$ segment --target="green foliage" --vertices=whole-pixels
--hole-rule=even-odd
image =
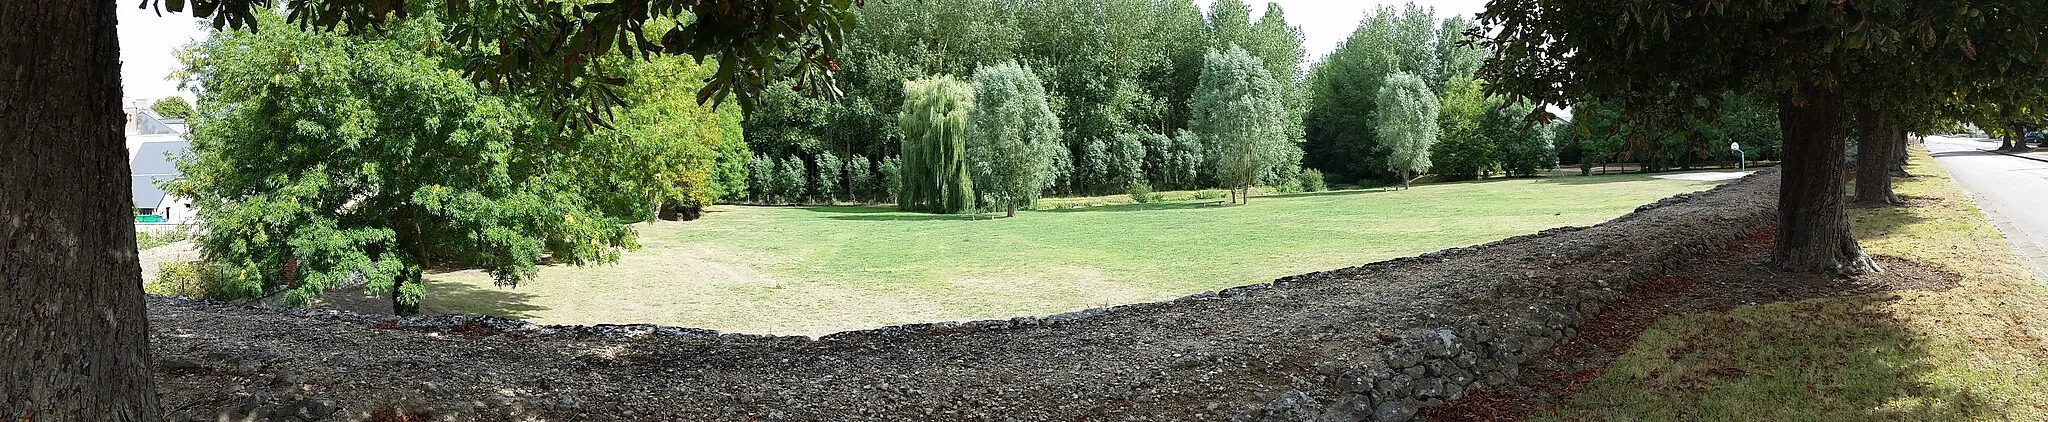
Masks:
[[[1209,168],[1215,169],[1215,178],[1224,185],[1242,190],[1267,180],[1274,174],[1273,168],[1299,152],[1289,151],[1296,147],[1285,138],[1284,112],[1278,91],[1261,63],[1241,49],[1232,48],[1209,54],[1192,105],[1193,119],[1190,127],[1203,138]],[[1284,163],[1291,168],[1295,163]]]
[[[899,157],[888,157],[878,164],[878,179],[881,183],[887,201],[897,201],[900,197],[903,181]]]
[[[1105,140],[1099,138],[1085,140],[1080,151],[1080,158],[1077,162],[1077,171],[1082,186],[1078,191],[1084,193],[1101,193],[1113,188],[1123,187],[1114,177],[1111,168],[1111,161],[1109,145]]]
[[[191,236],[188,232],[181,230],[174,230],[154,234],[147,232],[137,232],[136,237],[137,251],[146,250],[185,240]]]
[[[1453,42],[1459,35],[1454,32],[1465,27],[1455,18],[1439,23],[1429,9],[1410,4],[1399,11],[1391,7],[1382,7],[1369,14],[1346,40],[1314,66],[1308,77],[1309,103],[1305,116],[1305,163],[1312,167],[1357,178],[1386,178],[1399,175],[1386,167],[1388,148],[1375,136],[1378,117],[1377,94],[1388,75],[1406,73],[1420,77],[1431,92],[1443,92],[1452,80],[1469,78],[1469,74],[1450,74],[1465,71],[1482,51]]]
[[[1297,184],[1302,191],[1311,192],[1318,192],[1328,190],[1328,188],[1321,171],[1312,168],[1300,171],[1296,176]]]
[[[838,197],[843,195],[842,189],[846,187],[843,164],[837,156],[829,152],[825,152],[818,155],[816,161],[816,189],[819,195],[823,198],[825,203],[830,204]]]
[[[1010,210],[1031,205],[1054,180],[1053,157],[1067,152],[1060,144],[1060,122],[1047,105],[1043,84],[1029,68],[1010,63],[979,69],[972,78],[973,108],[967,112],[966,160],[970,165],[974,185],[993,208]]]
[[[169,119],[186,119],[192,117],[194,111],[191,105],[183,97],[177,96],[171,96],[159,100],[153,103],[150,108],[157,116]]]
[[[973,209],[975,201],[966,161],[965,143],[968,112],[972,105],[972,89],[967,83],[951,77],[942,76],[908,81],[904,84],[905,104],[899,116],[899,125],[903,134],[901,149],[903,153],[901,173],[902,186],[898,195],[898,206],[905,210],[939,213],[962,213]]]
[[[1171,148],[1167,151],[1163,163],[1165,174],[1160,177],[1163,184],[1177,188],[1194,188],[1200,179],[1200,171],[1208,161],[1202,138],[1189,129],[1181,129],[1171,140]]]
[[[775,175],[774,160],[762,154],[756,153],[747,161],[747,190],[753,201],[768,202],[767,197],[778,190],[775,186]]]
[[[1150,184],[1142,181],[1137,181],[1130,184],[1125,188],[1128,195],[1134,203],[1153,203],[1162,201],[1164,198],[1163,194],[1154,191]]]
[[[1481,82],[1469,79],[1460,79],[1450,83],[1448,92],[1444,93],[1438,117],[1440,134],[1437,142],[1430,147],[1431,171],[1447,180],[1465,180],[1486,177],[1498,168],[1497,144],[1482,128],[1482,122],[1493,109],[1493,103],[1485,97]]]
[[[741,113],[730,108],[715,111],[691,100],[694,85],[674,82],[670,79],[699,79],[716,74],[712,69],[699,67],[680,57],[663,57],[650,60],[618,60],[616,64],[632,81],[617,90],[629,104],[615,109],[611,129],[567,134],[580,142],[570,155],[573,165],[556,168],[576,186],[599,186],[622,194],[607,197],[597,204],[602,213],[638,220],[653,219],[652,204],[674,207],[696,207],[737,199],[747,191],[746,161],[751,154],[744,142]]]
[[[1216,189],[1206,189],[1195,192],[1194,198],[1199,200],[1218,199],[1224,198],[1228,195],[1225,191]]]
[[[1439,134],[1437,125],[1438,101],[1421,77],[1405,73],[1397,73],[1388,76],[1382,84],[1375,102],[1378,111],[1375,133],[1386,153],[1386,170],[1400,175],[1402,184],[1406,185],[1410,174],[1421,174],[1430,167],[1430,148]]]
[[[163,263],[158,269],[154,280],[144,284],[145,292],[153,295],[182,297],[200,299],[233,300],[257,297],[259,292],[240,292],[228,290],[238,287],[234,285],[224,285],[217,282],[222,278],[201,261]]]
[[[856,154],[850,157],[845,163],[847,194],[848,198],[858,203],[887,195],[878,176],[872,169],[874,164],[871,160],[864,156]]]
[[[1107,148],[1106,166],[1111,182],[1121,186],[1127,186],[1137,183],[1148,183],[1149,178],[1145,171],[1147,149],[1146,144],[1150,134],[1124,133],[1110,139]]]
[[[1552,144],[1549,126],[1525,123],[1523,118],[1533,111],[1534,105],[1525,102],[1490,109],[1480,125],[1486,136],[1497,144],[1498,163],[1502,172],[1509,177],[1526,177],[1538,175],[1540,170],[1554,168],[1557,163],[1557,154]]]
[[[428,264],[479,267],[508,286],[530,278],[543,254],[558,263],[582,264],[614,261],[619,248],[632,246],[633,231],[600,210],[607,204],[645,199],[644,192],[623,192],[586,185],[576,175],[593,161],[584,154],[585,138],[571,136],[567,142],[548,142],[554,132],[524,106],[484,94],[446,66],[433,41],[446,28],[431,16],[414,16],[373,33],[344,37],[325,32],[300,31],[266,9],[259,14],[267,29],[261,33],[219,32],[193,47],[181,75],[203,85],[190,153],[178,163],[186,177],[170,186],[176,194],[193,198],[207,227],[197,243],[230,292],[253,295],[282,291],[287,304],[302,304],[331,287],[361,276],[367,290],[396,292],[400,304],[416,304],[422,292],[418,275]]]
[[[790,156],[776,161],[775,168],[776,179],[774,196],[782,202],[787,203],[803,203],[805,193],[809,188],[806,165],[801,156]]]

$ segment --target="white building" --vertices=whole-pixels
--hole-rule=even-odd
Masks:
[[[124,110],[128,114],[126,141],[132,177],[131,185],[134,210],[138,232],[159,232],[177,229],[196,220],[190,199],[169,195],[159,184],[181,178],[182,174],[174,164],[177,156],[187,153],[189,143],[185,136],[186,125],[179,119],[161,119],[148,109],[148,100],[135,100],[132,106]]]

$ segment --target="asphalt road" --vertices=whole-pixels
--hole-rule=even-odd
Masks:
[[[1973,138],[1952,138],[1928,136],[1925,144],[1936,160],[1971,197],[1994,225],[2005,237],[2041,282],[2048,283],[2048,162],[1984,151],[2000,146],[1997,141]]]

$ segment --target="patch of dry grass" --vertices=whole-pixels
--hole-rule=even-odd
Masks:
[[[1935,292],[1913,291],[1744,307],[1725,312],[1692,314],[1662,318],[1641,335],[1628,353],[1617,360],[1568,403],[1536,417],[1540,420],[1763,420],[1786,421],[1945,420],[2048,420],[2048,289],[2036,282],[1964,193],[1921,151],[1916,151],[1910,171],[1921,176],[1896,182],[1900,194],[1932,200],[1911,208],[1852,210],[1852,225],[1867,252],[1918,260],[1944,267],[1964,276],[1958,288]]]

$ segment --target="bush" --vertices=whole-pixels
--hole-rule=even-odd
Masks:
[[[1137,181],[1129,184],[1126,189],[1130,197],[1134,202],[1141,203],[1153,203],[1163,201],[1164,195],[1154,191],[1150,184],[1142,181]]]
[[[1221,199],[1226,197],[1227,195],[1224,190],[1214,189],[1204,189],[1195,193],[1195,199]]]
[[[900,194],[902,185],[899,157],[889,157],[882,160],[878,168],[878,175],[877,180],[881,185],[880,193],[884,195],[884,202],[896,202]]]
[[[1310,168],[1303,170],[1296,174],[1296,179],[1301,190],[1309,192],[1318,192],[1328,190],[1322,173],[1318,170]]]
[[[162,246],[184,240],[188,237],[187,233],[181,230],[176,230],[154,234],[146,232],[136,232],[136,238],[137,250],[145,250]]]
[[[145,293],[164,296],[175,296],[199,299],[213,298],[210,282],[213,278],[208,276],[204,270],[206,266],[200,261],[166,263],[158,268],[155,280],[145,284]]]

